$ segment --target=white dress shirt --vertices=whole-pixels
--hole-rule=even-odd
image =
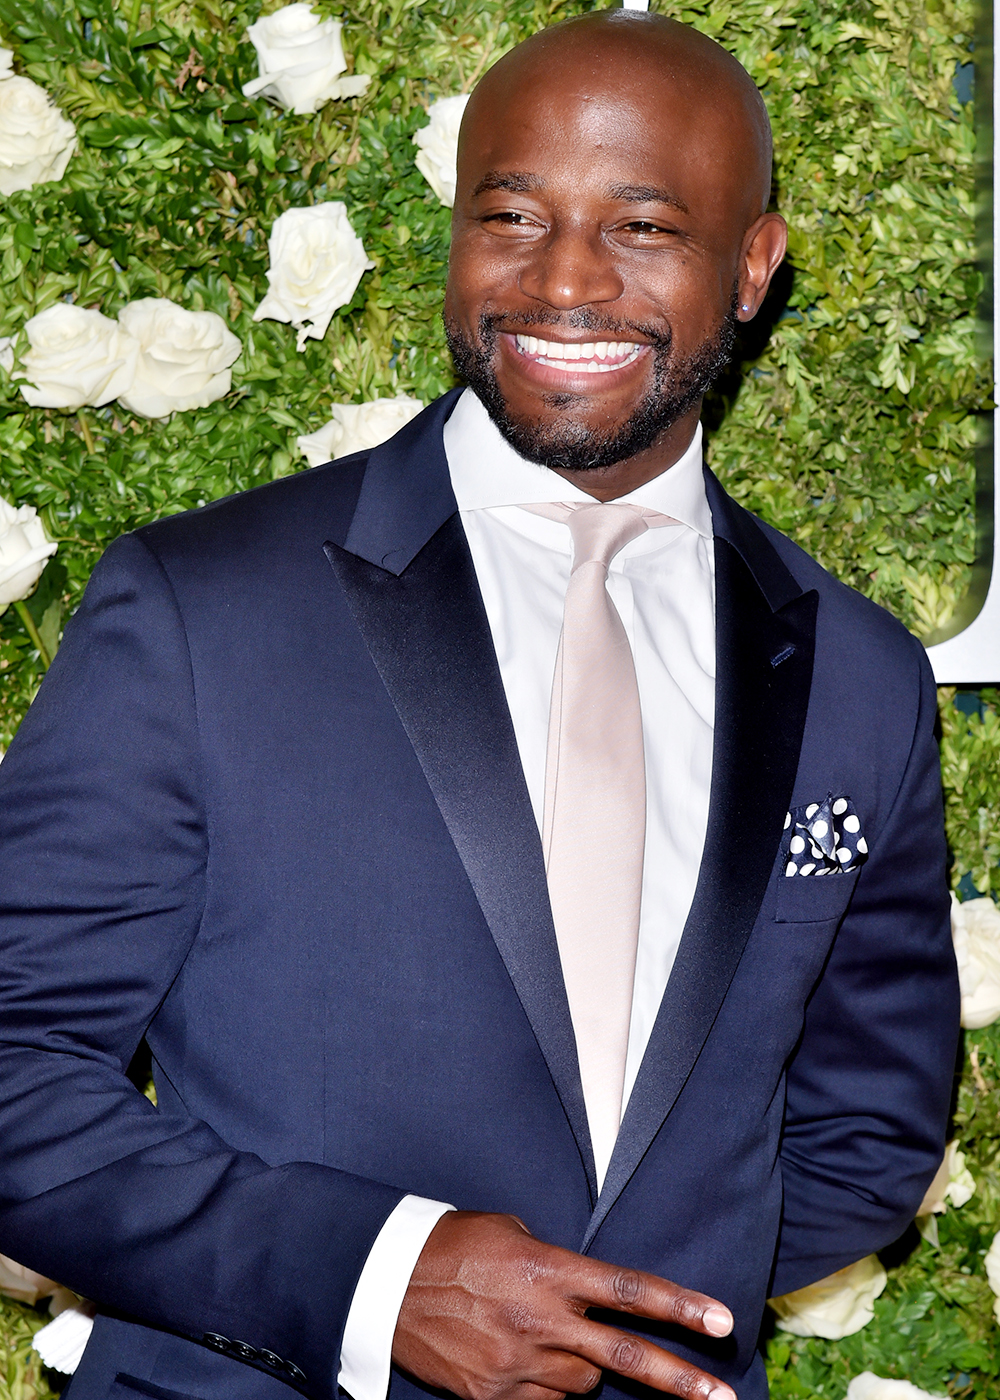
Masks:
[[[608,587],[632,646],[642,711],[647,783],[647,817],[639,935],[622,1112],[636,1080],[692,901],[704,846],[711,779],[715,692],[714,564],[712,520],[702,474],[701,425],[684,455],[664,473],[621,499],[672,516],[679,524],[649,530],[626,545],[610,563]],[[444,428],[444,444],[453,487],[483,599],[532,807],[541,828],[550,695],[573,551],[568,526],[519,509],[522,504],[558,501],[588,503],[594,499],[545,467],[524,460],[508,445],[473,392],[465,391]],[[370,1252],[356,1290],[345,1329],[339,1383],[357,1400],[384,1400],[389,1380],[392,1340],[403,1296],[427,1235],[450,1205],[407,1195],[388,1218]],[[607,1160],[596,1163],[599,1186],[607,1170]]]

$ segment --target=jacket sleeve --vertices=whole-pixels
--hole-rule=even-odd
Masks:
[[[781,1157],[784,1197],[783,1216],[771,1296],[777,1296],[809,1284],[895,1241],[908,1226],[943,1156],[956,1059],[960,1009],[957,973],[951,937],[939,760],[934,735],[936,692],[928,663],[921,652],[920,703],[908,764],[887,820],[872,847],[822,977],[807,1008],[803,1034],[788,1073],[786,1118]]]
[[[120,1314],[199,1341],[208,1334],[248,1344],[244,1358],[321,1397],[335,1394],[341,1336],[355,1286],[372,1243],[404,1192],[321,1165],[301,1162],[272,1167],[253,1154],[235,1150],[194,1117],[157,1110],[126,1078],[129,1062],[199,932],[205,876],[208,828],[201,795],[197,705],[184,629],[168,578],[142,540],[132,535],[116,542],[101,561],[37,699],[0,767],[0,1250]]]

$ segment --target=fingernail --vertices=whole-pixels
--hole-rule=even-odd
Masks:
[[[733,1391],[727,1387],[720,1386],[713,1389],[708,1395],[707,1400],[737,1400]]]
[[[729,1311],[721,1307],[709,1307],[704,1313],[702,1319],[707,1331],[712,1335],[721,1337],[729,1334],[733,1325],[733,1320]],[[708,1400],[728,1400],[732,1393],[728,1389],[710,1393]]]

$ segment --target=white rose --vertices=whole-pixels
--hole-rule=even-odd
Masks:
[[[14,364],[14,338],[8,336],[0,337],[0,367],[9,375],[12,373]]]
[[[817,1336],[831,1340],[838,1340],[856,1333],[874,1318],[874,1300],[883,1292],[888,1278],[876,1256],[871,1255],[801,1290],[769,1300],[769,1305],[776,1314],[780,1329],[798,1336]]]
[[[964,1205],[976,1191],[976,1182],[967,1168],[965,1156],[959,1149],[957,1139],[947,1145],[941,1165],[927,1190],[916,1215],[916,1223],[922,1237],[937,1249],[939,1242],[936,1215],[946,1213],[949,1201],[955,1208]]]
[[[995,1236],[984,1260],[984,1266],[989,1284],[997,1299],[994,1305],[994,1314],[999,1325],[1000,1323],[1000,1231]]]
[[[299,436],[297,445],[312,467],[364,450],[373,448],[386,441],[422,411],[424,403],[410,396],[401,395],[393,398],[379,399],[360,404],[332,404],[333,419],[312,434]]]
[[[967,1029],[979,1029],[990,1025],[1000,1017],[1000,911],[990,897],[959,902],[952,894],[952,930],[961,988],[961,1025]]]
[[[450,207],[454,205],[457,176],[456,167],[459,132],[462,118],[469,99],[467,94],[436,100],[428,109],[429,125],[417,131],[412,139],[420,148],[415,159],[416,167],[429,183],[434,193],[442,204]]]
[[[76,145],[76,129],[53,104],[44,89],[29,79],[3,70],[0,74],[0,194],[7,195],[42,183],[61,179]]]
[[[13,72],[12,64],[13,62],[13,51],[0,47],[0,79],[12,76]]]
[[[139,348],[137,343],[121,330],[117,322],[96,311],[63,302],[59,302],[26,322],[25,329],[31,347],[24,358],[23,365],[28,384],[20,386],[22,395],[31,406],[77,409],[84,405],[101,406],[116,398],[130,386],[134,374]]]
[[[917,1217],[946,1213],[948,1202],[957,1207],[964,1205],[976,1191],[975,1180],[967,1169],[965,1155],[960,1151],[957,1139],[947,1144],[942,1163],[933,1179],[917,1212]]]
[[[33,1305],[43,1298],[54,1294],[60,1287],[55,1281],[48,1279],[5,1256],[0,1255],[0,1291],[5,1295]]]
[[[47,539],[42,523],[33,506],[14,507],[0,496],[0,614],[11,603],[21,601],[29,595],[41,575],[49,558],[57,552],[58,544]],[[5,1288],[0,1281],[0,1290]]]
[[[347,68],[341,41],[342,23],[329,19],[322,19],[305,3],[292,3],[264,17],[248,28],[247,34],[258,55],[259,77],[243,85],[243,94],[251,98],[262,94],[282,107],[300,115],[316,112],[327,100],[358,96],[365,90],[370,80],[370,75],[339,77]]]
[[[130,387],[118,396],[122,405],[134,413],[151,418],[163,418],[175,411],[204,407],[227,394],[231,387],[231,366],[242,350],[241,343],[215,312],[191,312],[164,298],[148,298],[131,302],[120,311],[119,324],[140,346],[135,373]]]
[[[288,210],[275,221],[269,239],[270,268],[267,273],[269,290],[255,312],[253,320],[271,319],[292,324],[298,331],[297,350],[302,351],[307,338],[323,338],[334,312],[351,300],[364,272],[374,267],[352,227],[344,203],[333,200],[319,205]]]
[[[851,1380],[845,1400],[946,1400],[946,1397],[936,1397],[907,1381],[881,1378],[870,1372],[865,1372]]]

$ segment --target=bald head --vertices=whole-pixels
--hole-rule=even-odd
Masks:
[[[785,221],[768,209],[771,136],[763,103],[748,75],[724,49],[694,30],[654,14],[615,11],[594,13],[543,31],[506,55],[484,77],[467,106],[460,139],[445,322],[455,363],[515,450],[574,479],[600,499],[611,499],[665,469],[687,448],[697,424],[702,396],[728,358],[738,321],[753,317],[785,250]]]
[[[759,91],[742,65],[719,44],[691,27],[661,15],[641,11],[618,9],[594,12],[542,30],[506,54],[488,71],[472,94],[463,126],[463,134],[483,123],[503,123],[509,110],[533,93],[558,91],[561,100],[594,100],[602,96],[644,96],[652,112],[662,114],[664,102],[684,105],[693,125],[714,134],[717,160],[730,162],[745,192],[748,221],[765,211],[770,198],[772,146],[769,118]]]

